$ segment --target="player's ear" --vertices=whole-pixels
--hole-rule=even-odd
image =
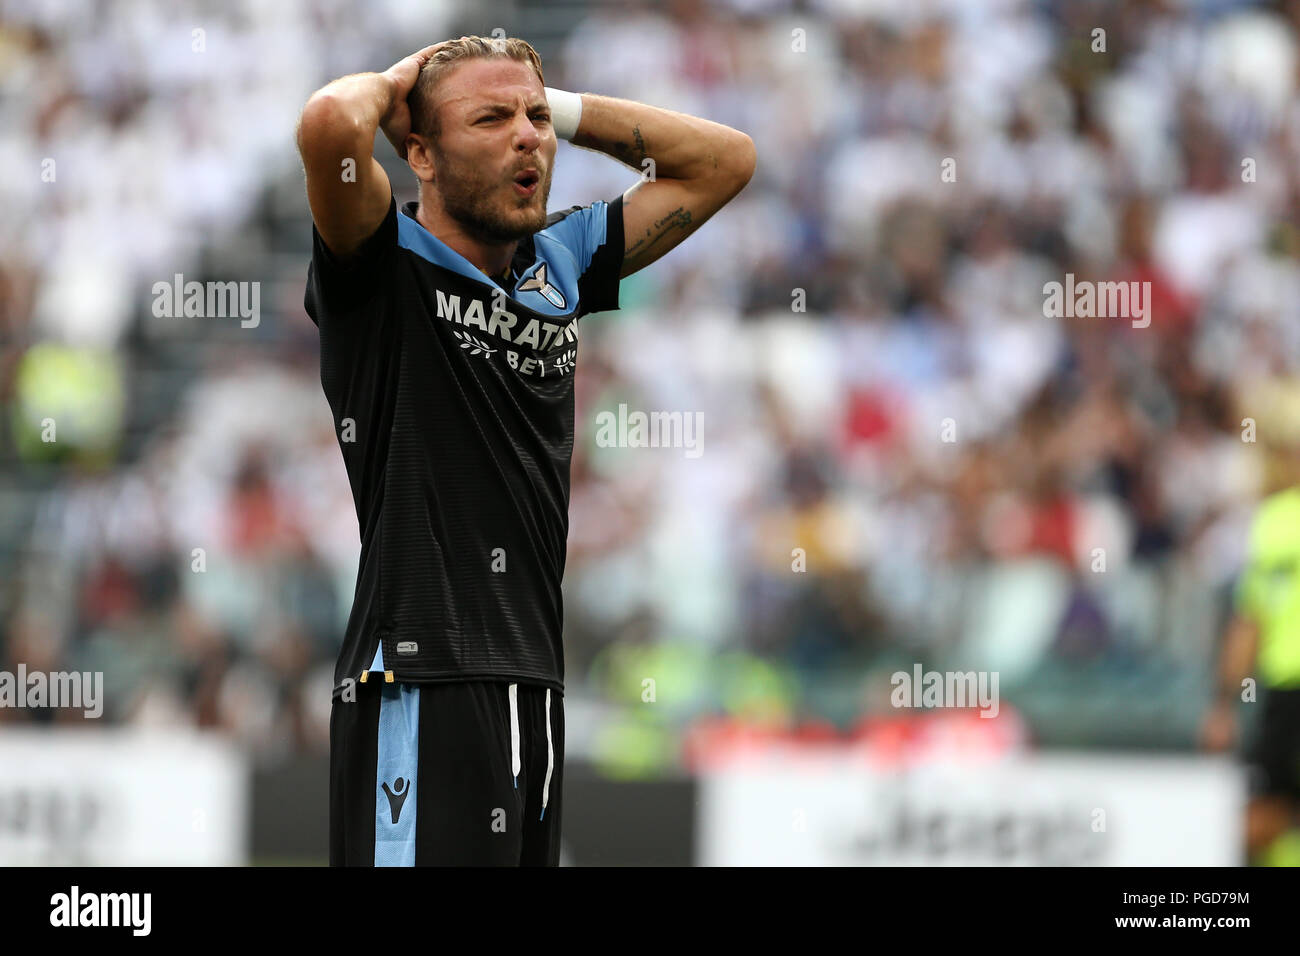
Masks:
[[[409,133],[405,141],[407,163],[421,182],[432,182],[434,178],[434,169],[432,151],[428,139],[420,134]]]

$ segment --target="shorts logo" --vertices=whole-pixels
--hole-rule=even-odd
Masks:
[[[411,789],[409,782],[399,776],[394,782],[395,791],[390,789],[387,782],[382,783],[382,787],[388,799],[392,821],[394,825],[398,822],[404,803]]]
[[[418,643],[413,641],[404,641],[398,643],[396,650],[398,654],[407,655],[417,654],[418,650]]]
[[[567,308],[567,300],[561,291],[548,282],[547,275],[547,266],[546,262],[540,262],[533,276],[526,279],[519,285],[517,291],[537,291],[553,305],[557,308],[563,310]]]

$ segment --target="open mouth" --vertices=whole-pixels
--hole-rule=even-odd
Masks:
[[[514,186],[520,195],[527,196],[533,195],[540,181],[540,174],[534,169],[528,169],[518,173],[514,178]]]

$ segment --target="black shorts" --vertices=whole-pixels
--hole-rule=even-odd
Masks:
[[[335,697],[330,722],[330,862],[332,866],[493,865],[559,865],[564,727],[562,693],[542,686],[482,681],[414,685],[384,682],[383,673],[371,673],[367,682],[354,684],[356,701]]]
[[[1280,796],[1300,803],[1300,689],[1270,689],[1265,690],[1261,703],[1262,709],[1252,745],[1249,749],[1247,759],[1251,772],[1251,792],[1257,796]]]

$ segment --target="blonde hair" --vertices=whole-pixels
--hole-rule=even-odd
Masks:
[[[436,137],[440,131],[437,113],[434,107],[434,92],[438,83],[456,64],[469,59],[513,59],[530,65],[544,85],[541,61],[536,51],[527,41],[517,38],[503,38],[476,36],[468,36],[445,42],[423,67],[408,97],[412,120],[412,131],[420,135]]]

